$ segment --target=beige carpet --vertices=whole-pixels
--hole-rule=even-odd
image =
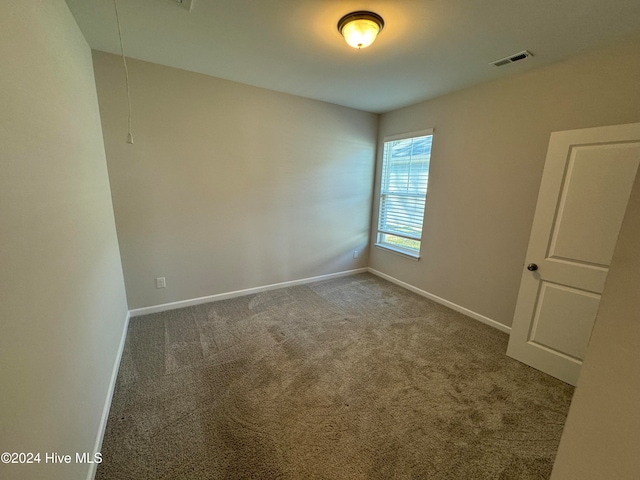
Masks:
[[[369,274],[363,274],[135,318],[131,320],[102,450],[104,462],[99,466],[96,479],[501,479],[548,479],[574,388],[506,357],[507,335]]]

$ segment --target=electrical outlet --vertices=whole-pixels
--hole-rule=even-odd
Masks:
[[[191,11],[195,0],[174,0],[175,2],[179,4],[184,8],[189,11]]]
[[[359,257],[359,252],[358,250],[354,250],[353,254],[353,258],[356,259]]]
[[[167,287],[166,286],[166,278],[164,277],[157,277],[156,280],[156,288],[158,289]]]

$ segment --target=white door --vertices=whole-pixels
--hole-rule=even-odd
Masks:
[[[552,133],[551,136],[518,297],[507,355],[573,385],[576,383],[598,309],[601,295],[636,172],[640,163],[640,123],[616,126],[593,128]]]

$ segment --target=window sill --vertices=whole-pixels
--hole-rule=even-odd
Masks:
[[[390,252],[404,257],[414,261],[419,261],[420,259],[419,254],[411,252],[385,244],[375,243],[374,246],[376,247]]]

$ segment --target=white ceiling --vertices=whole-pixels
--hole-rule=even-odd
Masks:
[[[118,4],[127,56],[266,88],[378,113],[388,111],[474,84],[533,68],[569,57],[583,51],[613,44],[629,37],[640,38],[640,0],[306,0],[195,0],[192,12],[187,11],[174,0],[119,0]],[[113,0],[66,0],[88,42],[93,49],[119,54]],[[335,26],[345,13],[362,9],[374,11],[384,18],[386,25],[373,46],[358,51],[347,46]],[[535,57],[501,67],[493,67],[489,62],[526,49],[530,50]]]

